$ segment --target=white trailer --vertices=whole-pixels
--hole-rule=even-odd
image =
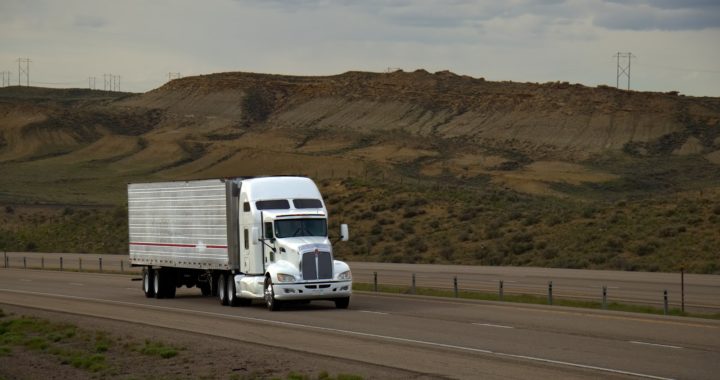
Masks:
[[[178,287],[198,287],[204,295],[216,295],[222,305],[248,305],[254,300],[264,300],[269,310],[274,310],[287,301],[333,300],[337,308],[347,308],[352,290],[352,275],[348,265],[333,258],[332,246],[328,236],[327,221],[328,213],[318,188],[311,179],[304,177],[277,176],[273,177],[218,179],[128,184],[129,254],[131,265],[143,267],[143,289],[146,297],[173,298]],[[342,224],[339,239],[348,240],[348,227]]]

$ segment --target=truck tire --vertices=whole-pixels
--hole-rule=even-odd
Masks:
[[[273,285],[272,281],[268,276],[265,281],[264,289],[264,297],[266,305],[269,311],[275,311],[279,309],[281,302],[275,299]]]
[[[232,307],[238,306],[238,299],[236,293],[236,289],[232,274],[229,274],[226,278],[226,288],[227,304]]]
[[[161,269],[156,269],[154,272],[154,281],[153,281],[155,292],[155,298],[160,299],[165,298],[166,289],[165,282],[164,274],[162,273]]]
[[[334,300],[337,309],[347,309],[349,305],[350,297],[345,297],[343,298],[339,298]]]
[[[218,276],[217,283],[217,291],[218,299],[221,305],[225,306],[228,305],[228,299],[226,285],[226,277],[224,273],[222,273]]]
[[[147,267],[143,269],[143,290],[147,298],[151,298],[155,296],[155,294],[153,270]]]

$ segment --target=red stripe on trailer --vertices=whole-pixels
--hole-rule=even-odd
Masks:
[[[130,242],[129,245],[146,246],[151,246],[170,247],[193,248],[197,248],[199,245],[191,244],[184,244],[162,243],[138,242]],[[206,245],[205,248],[216,249],[227,249],[227,246],[221,245]]]

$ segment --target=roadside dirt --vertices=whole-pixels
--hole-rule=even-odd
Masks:
[[[96,318],[7,305],[0,305],[5,314],[12,317],[29,316],[40,318],[56,323],[68,323],[87,331],[105,333],[117,342],[143,342],[147,340],[156,341],[179,349],[178,356],[166,359],[138,354],[130,355],[119,355],[119,350],[109,350],[105,353],[108,364],[115,369],[110,372],[93,372],[62,364],[59,358],[46,352],[14,346],[10,355],[0,355],[0,379],[89,379],[108,378],[131,379],[252,379],[287,378],[291,373],[304,375],[313,380],[326,371],[333,379],[340,374],[349,374],[368,379],[431,379],[435,377],[360,362],[247,343],[234,339],[214,337],[182,331]]]

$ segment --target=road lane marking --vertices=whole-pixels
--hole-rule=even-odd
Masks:
[[[670,378],[628,371],[570,362],[523,355],[505,353],[484,349],[427,341],[369,333],[318,326],[308,325],[292,322],[277,321],[245,316],[172,307],[132,302],[118,301],[67,295],[7,289],[0,288],[0,291],[12,293],[61,298],[127,306],[140,307],[159,310],[212,316],[224,318],[243,320],[268,325],[274,325],[330,332],[346,335],[366,337],[384,340],[422,345],[497,356],[514,358],[578,368],[658,380],[675,380]]]
[[[85,285],[81,283],[77,283],[73,282],[68,284],[78,286],[83,286]]]
[[[501,325],[485,323],[472,323],[473,325],[482,326],[499,328],[510,329],[514,329],[514,327],[510,326]]]
[[[382,315],[388,315],[389,313],[373,311],[363,310],[359,310],[359,312],[366,313]]]
[[[646,342],[636,341],[629,341],[629,343],[644,345],[654,346],[659,347],[669,348],[676,349],[683,349],[684,347],[669,345],[659,344]]]
[[[21,278],[20,281],[23,282],[32,282],[32,280],[28,279]]]

